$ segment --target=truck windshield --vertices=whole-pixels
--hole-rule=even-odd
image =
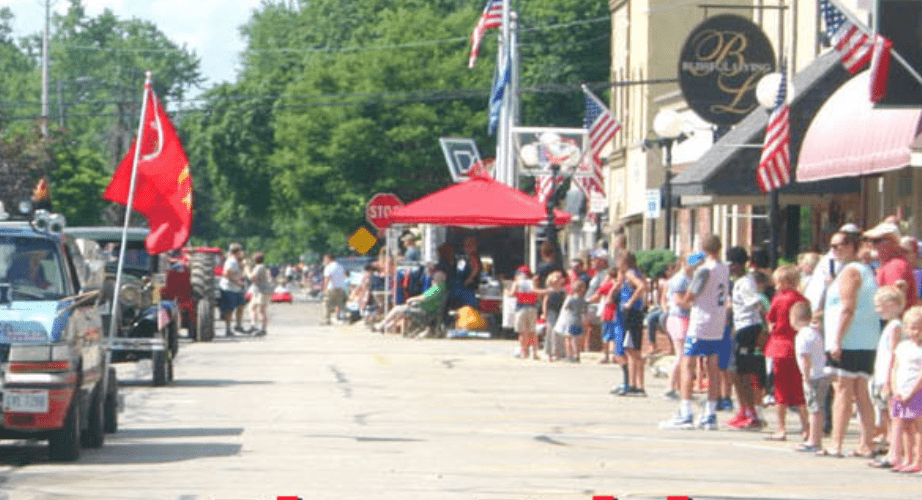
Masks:
[[[63,268],[58,248],[52,241],[41,238],[14,236],[0,236],[0,279],[11,284],[12,292],[11,300],[48,300],[55,299],[68,295],[63,273]]]

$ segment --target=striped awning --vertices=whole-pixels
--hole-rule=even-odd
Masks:
[[[865,71],[857,75],[842,86],[825,102],[810,124],[803,142],[797,166],[796,178],[800,183],[842,177],[854,177],[902,168],[910,165],[910,147],[918,134],[922,109],[874,109],[869,97],[870,71]]]

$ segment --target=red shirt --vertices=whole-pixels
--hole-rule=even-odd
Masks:
[[[772,299],[767,317],[768,322],[772,324],[772,329],[764,351],[765,357],[780,358],[795,358],[794,340],[797,332],[791,326],[789,317],[792,306],[799,302],[805,302],[806,298],[794,289],[787,289],[777,292]]]
[[[906,296],[906,307],[908,308],[916,303],[916,286],[915,277],[911,265],[901,256],[896,256],[884,263],[878,268],[876,276],[878,286],[894,285],[898,280],[903,280],[907,283]]]
[[[604,305],[601,316],[601,321],[608,322],[614,321],[615,314],[617,309],[617,304],[607,301],[606,296],[610,292],[614,285],[614,280],[606,279],[599,287],[597,292],[601,298],[600,303]]]

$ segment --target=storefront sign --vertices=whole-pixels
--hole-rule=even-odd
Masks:
[[[708,18],[694,29],[686,40],[681,52],[678,70],[680,86],[688,105],[702,118],[717,125],[732,125],[737,123],[758,106],[755,90],[760,78],[775,71],[775,56],[770,42],[760,27],[742,16],[724,14]]]

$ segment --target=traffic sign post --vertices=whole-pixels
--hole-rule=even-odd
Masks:
[[[370,199],[366,205],[366,218],[370,224],[379,230],[383,230],[387,225],[391,210],[398,207],[403,206],[402,201],[394,195],[389,193],[377,193]]]

